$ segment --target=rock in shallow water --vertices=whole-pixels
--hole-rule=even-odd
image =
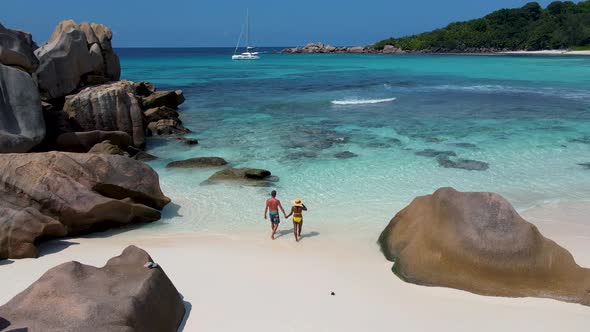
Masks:
[[[451,188],[443,188],[430,195],[418,197],[408,206],[396,214],[382,233],[378,241],[385,256],[394,263],[393,271],[405,281],[421,285],[451,287],[485,295],[520,297],[529,296],[544,297],[590,305],[590,270],[578,266],[569,252],[552,241],[542,236],[536,227],[523,219],[506,200],[494,193],[459,192]]]
[[[460,169],[480,171],[484,171],[488,169],[490,165],[485,162],[475,160],[465,159],[451,159],[444,155],[437,157],[437,161],[439,165],[445,168],[455,168]]]
[[[415,152],[415,155],[434,158],[441,156],[449,157],[450,156],[456,156],[456,153],[453,151],[443,151],[431,149],[423,149],[425,150]]]
[[[211,184],[223,182],[235,182],[246,185],[255,186],[270,186],[274,182],[278,181],[278,178],[271,176],[271,172],[263,169],[243,168],[228,168],[217,172],[210,177],[207,181],[203,182],[203,184]]]
[[[134,246],[128,246],[121,255],[110,259],[104,267],[98,268],[72,261],[57,266],[49,270],[39,279],[0,308],[0,315],[11,330],[44,331],[57,331],[168,332],[176,331],[184,316],[185,310],[182,298],[161,267],[147,268],[144,264],[154,261],[145,251]]]
[[[336,158],[341,159],[347,159],[357,157],[358,155],[349,151],[342,151],[344,152],[339,152],[334,155]]]
[[[167,168],[196,168],[215,167],[219,167],[227,165],[227,161],[222,158],[218,157],[199,157],[195,158],[191,158],[186,160],[175,161],[171,162],[166,165]]]
[[[98,225],[112,225],[154,221],[160,219],[160,210],[171,200],[162,193],[159,185],[157,173],[146,164],[123,156],[99,154],[86,154],[55,152],[27,154],[0,154],[0,204],[0,208],[9,209],[9,213],[0,214],[0,229],[11,230],[10,232],[0,232],[0,258],[9,258],[36,257],[36,250],[32,244],[38,236],[54,236],[63,235],[64,228],[70,234],[86,232]],[[28,223],[16,222],[20,218]],[[28,237],[17,235],[26,233]],[[36,231],[27,232],[28,228]],[[58,223],[62,225],[60,230]]]

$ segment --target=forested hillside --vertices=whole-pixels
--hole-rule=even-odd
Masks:
[[[576,48],[582,48],[590,46],[590,0],[577,3],[569,1],[557,1],[550,4],[544,10],[537,2],[531,2],[520,8],[498,10],[482,18],[462,22],[452,23],[443,28],[428,32],[400,38],[392,38],[380,41],[372,46],[380,50],[386,45],[393,45],[402,49],[412,51],[429,50],[434,52],[439,51],[460,51],[468,49],[495,49],[530,50]]]

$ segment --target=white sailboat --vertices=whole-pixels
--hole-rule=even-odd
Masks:
[[[240,36],[238,42],[234,51],[234,55],[232,55],[232,60],[256,60],[260,59],[259,53],[255,51],[255,47],[250,47],[250,26],[249,13],[247,10],[246,27],[246,52],[238,54],[237,53],[241,40],[243,34],[243,30],[241,31]]]

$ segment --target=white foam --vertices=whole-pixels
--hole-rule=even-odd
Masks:
[[[331,101],[332,104],[337,105],[354,105],[369,104],[373,104],[389,102],[396,100],[395,96],[394,98],[374,99],[351,99],[335,100]]]

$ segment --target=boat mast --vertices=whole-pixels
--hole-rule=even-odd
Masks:
[[[249,13],[249,9],[247,9],[247,20],[246,25],[247,31],[246,50],[248,51],[249,46],[250,30],[250,24]]]

